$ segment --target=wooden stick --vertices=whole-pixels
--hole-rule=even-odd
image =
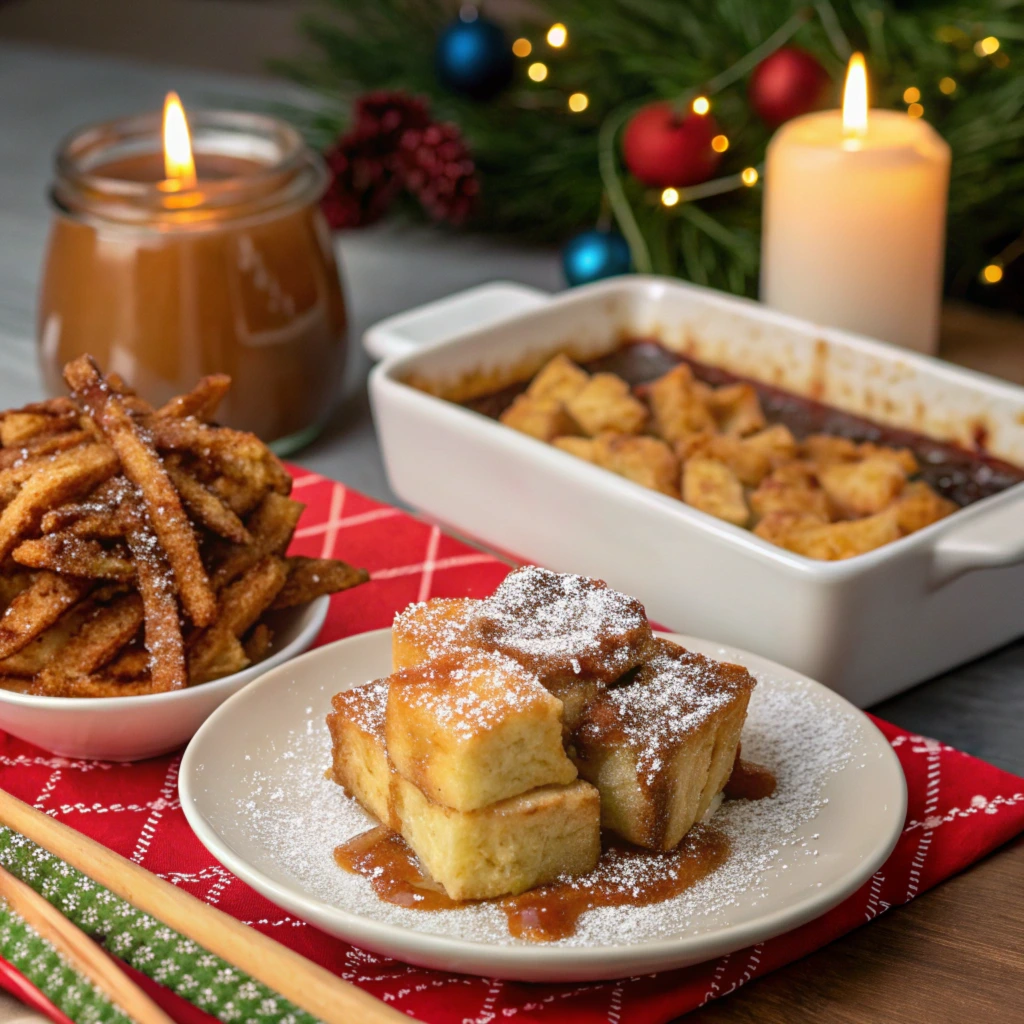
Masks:
[[[80,833],[0,790],[0,822],[21,834],[115,893],[133,906],[159,920],[266,985],[326,1024],[395,1024],[408,1018],[355,986],[339,978],[300,955],[190,895]]]
[[[143,1024],[174,1024],[104,951],[35,891],[0,866],[0,897],[60,953],[79,973],[87,978],[133,1021]]]

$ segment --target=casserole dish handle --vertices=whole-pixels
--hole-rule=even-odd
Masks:
[[[1024,494],[1018,494],[1014,499],[1004,502],[998,509],[989,509],[985,515],[976,515],[968,522],[946,534],[936,546],[931,577],[932,587],[937,588],[968,572],[979,569],[1008,567],[1024,562]]]
[[[459,334],[486,327],[544,304],[550,297],[548,293],[535,288],[510,282],[492,282],[469,289],[382,320],[367,330],[363,336],[364,349],[374,358],[383,359],[406,355],[425,345],[446,340]]]

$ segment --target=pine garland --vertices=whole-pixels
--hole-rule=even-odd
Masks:
[[[316,1024],[315,1018],[205,949],[130,904],[17,832],[0,826],[0,864],[21,881],[25,882],[86,934],[102,943],[106,950],[206,1012],[233,1024]],[[30,979],[54,1000],[52,987],[40,985],[30,974]],[[0,952],[6,956],[3,934],[0,930]],[[75,1020],[92,1018],[78,1017],[64,1009]],[[122,1018],[108,1018],[121,1024]]]
[[[324,95],[326,103],[314,113],[294,112],[315,144],[325,147],[344,129],[350,98],[369,89],[399,89],[428,98],[435,116],[459,124],[479,167],[483,192],[477,227],[539,241],[564,242],[573,232],[594,225],[618,188],[629,209],[619,223],[628,232],[631,215],[655,270],[740,293],[755,294],[759,259],[761,189],[743,189],[663,208],[656,194],[624,173],[617,152],[618,129],[635,106],[659,98],[678,100],[715,86],[723,71],[737,65],[745,72],[715,91],[714,114],[731,141],[720,171],[725,176],[762,163],[770,133],[751,109],[746,94],[746,58],[780,31],[817,57],[839,83],[850,49],[867,51],[874,106],[906,109],[902,94],[910,85],[919,88],[926,117],[950,143],[953,153],[947,253],[947,287],[954,295],[970,292],[982,267],[1020,233],[1024,219],[1024,0],[946,0],[938,3],[825,0],[810,5],[792,0],[556,0],[532,4],[533,18],[506,25],[511,37],[524,36],[533,42],[535,57],[518,61],[512,86],[485,104],[445,91],[434,72],[433,47],[439,30],[454,18],[458,5],[447,0],[324,0],[325,13],[304,19],[305,32],[321,53],[319,59],[277,64],[278,69]],[[543,45],[544,31],[556,20],[568,26],[569,44],[559,51]],[[551,70],[544,83],[531,83],[525,72],[530,59],[542,59]],[[582,113],[570,113],[566,97],[577,91],[587,94],[590,103]],[[977,52],[975,43],[990,35],[1001,40],[998,52]],[[938,87],[944,77],[957,82],[949,96]]]

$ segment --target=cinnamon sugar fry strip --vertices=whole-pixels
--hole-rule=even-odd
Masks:
[[[178,464],[168,460],[166,464],[166,469],[184,505],[198,523],[220,536],[239,544],[251,543],[252,538],[239,517],[216,495],[209,490],[198,480]]]
[[[213,572],[213,585],[219,590],[269,554],[282,554],[290,542],[292,535],[305,506],[273,492],[266,496],[260,505],[250,517],[247,526],[252,538],[251,543],[245,546],[231,547]]]
[[[36,437],[18,446],[0,449],[0,493],[7,493],[11,485],[22,483],[34,470],[25,471],[25,467],[31,464],[38,466],[47,457],[79,446],[93,440],[93,435],[86,431],[76,429],[57,433],[50,433]]]
[[[0,662],[0,675],[24,677],[33,677],[43,670],[69,640],[95,612],[95,605],[92,594],[67,610],[54,624],[34,638],[29,644]]]
[[[58,695],[85,698],[102,698],[145,695],[164,692],[154,680],[148,677],[126,680],[113,677],[104,670],[96,674],[77,678],[67,685],[67,691]],[[16,679],[5,679],[0,676],[0,688],[19,690]]]
[[[187,678],[184,643],[170,568],[162,552],[157,537],[142,511],[141,500],[129,497],[122,508],[126,524],[126,537],[136,568],[136,581],[144,610],[144,642],[148,654],[154,693],[184,688],[187,684]]]
[[[65,380],[85,406],[116,452],[126,477],[138,487],[150,521],[170,564],[185,611],[196,625],[205,626],[213,622],[216,615],[216,600],[201,560],[195,535],[182,507],[180,499],[155,450],[128,412],[120,398],[111,392],[91,357],[84,356],[65,366]]]
[[[64,574],[92,579],[129,580],[135,576],[134,566],[128,558],[103,548],[98,541],[64,533],[54,533],[41,538],[24,541],[13,551],[12,557],[17,563],[34,568],[48,569]]]
[[[190,678],[192,685],[226,674],[221,666],[226,650],[233,650],[238,644],[238,638],[248,631],[271,603],[284,585],[287,578],[287,568],[283,559],[275,555],[263,558],[221,594],[219,618],[216,624],[202,633],[194,643],[189,660]]]
[[[366,569],[358,569],[340,560],[324,559],[296,556],[286,559],[289,572],[287,581],[271,605],[273,609],[287,608],[307,603],[318,597],[349,589],[367,581],[370,577]]]
[[[45,512],[55,505],[62,504],[93,488],[114,474],[118,468],[118,459],[113,449],[105,445],[89,445],[56,456],[41,466],[24,484],[0,515],[0,562],[6,559],[23,535],[37,528]]]
[[[193,389],[186,394],[174,397],[156,411],[156,416],[161,417],[178,418],[195,417],[202,421],[210,420],[230,388],[231,378],[224,374],[215,374],[202,377]]]
[[[77,681],[100,668],[115,657],[120,650],[136,635],[143,620],[143,607],[141,598],[135,593],[125,595],[108,605],[100,607],[82,627],[56,654],[38,676],[35,692],[50,696],[77,696]]]
[[[56,622],[64,612],[83,597],[93,585],[91,581],[62,576],[48,571],[39,572],[28,588],[15,597],[0,619],[0,658],[6,658],[25,647],[37,636]]]

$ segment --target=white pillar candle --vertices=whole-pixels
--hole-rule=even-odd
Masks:
[[[926,122],[895,111],[867,110],[866,78],[856,83],[852,61],[842,110],[825,111],[796,118],[781,127],[769,145],[766,157],[761,297],[770,306],[825,324],[840,327],[920,351],[934,352],[937,344],[950,157],[949,145]]]

